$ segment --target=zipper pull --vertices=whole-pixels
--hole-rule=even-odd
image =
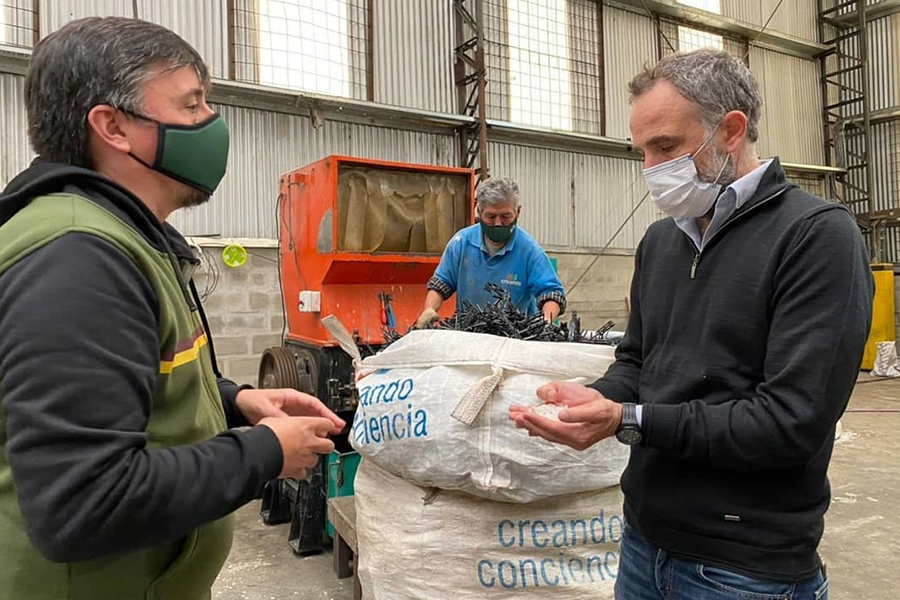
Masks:
[[[695,278],[696,270],[699,262],[700,256],[699,252],[697,255],[696,253],[692,262],[691,267],[690,278],[693,279]]]

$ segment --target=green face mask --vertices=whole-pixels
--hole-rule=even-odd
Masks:
[[[123,111],[135,117],[158,124],[157,152],[153,163],[149,164],[134,154],[129,153],[132,158],[149,168],[196,189],[208,195],[212,194],[225,174],[229,149],[229,128],[220,115],[215,114],[200,123],[192,125],[182,125],[163,123],[146,116]]]
[[[513,235],[517,226],[517,220],[509,225],[491,226],[486,225],[482,220],[481,224],[481,228],[485,236],[494,243],[503,244],[507,243]]]

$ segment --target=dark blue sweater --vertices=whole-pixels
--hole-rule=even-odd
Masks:
[[[642,403],[644,442],[634,449],[622,481],[627,522],[641,535],[669,552],[764,578],[798,580],[812,576],[820,565],[816,553],[831,495],[827,475],[836,422],[844,411],[855,383],[871,321],[873,283],[864,242],[851,214],[843,206],[823,202],[787,182],[777,158],[768,168],[755,195],[711,239],[701,253],[670,218],[652,225],[638,248],[631,292],[632,314],[614,366],[593,386],[614,401]]]

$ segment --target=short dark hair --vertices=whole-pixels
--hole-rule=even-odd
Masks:
[[[708,131],[714,129],[727,112],[734,110],[743,112],[747,118],[747,137],[752,143],[758,140],[758,126],[762,104],[761,94],[758,85],[747,66],[738,58],[722,51],[706,49],[669,55],[651,67],[647,67],[630,82],[628,88],[632,100],[650,90],[659,80],[669,81],[684,98],[698,106],[700,118]]]
[[[135,113],[143,113],[143,85],[156,74],[190,66],[195,68],[203,85],[209,87],[209,71],[195,49],[175,33],[159,25],[142,20],[117,17],[90,17],[71,22],[38,42],[33,51],[25,81],[25,100],[28,119],[28,132],[32,147],[41,159],[89,168],[94,167],[88,144],[89,125],[86,118],[94,105],[105,104]]]

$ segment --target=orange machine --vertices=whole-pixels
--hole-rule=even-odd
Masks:
[[[321,323],[322,316],[337,316],[363,349],[377,350],[383,342],[383,327],[394,324],[404,333],[422,311],[427,284],[449,239],[460,229],[473,223],[475,172],[470,169],[388,162],[332,155],[282,176],[279,209],[281,279],[287,318],[285,346],[266,350],[261,360],[259,380],[260,387],[292,387],[318,396],[335,410],[351,411],[355,407],[350,362]],[[441,310],[445,317],[453,312],[451,302]]]
[[[362,344],[380,345],[387,310],[385,293],[397,324],[404,331],[422,311],[427,283],[439,261],[444,247],[456,231],[472,223],[474,212],[474,172],[468,169],[385,162],[339,156],[332,156],[284,175],[281,184],[280,228],[282,255],[281,272],[290,340],[313,345],[333,345],[332,339],[320,322],[321,317],[334,313],[351,332],[357,332]]]
[[[354,336],[364,355],[376,351],[383,344],[383,328],[393,324],[404,333],[422,311],[428,281],[439,262],[444,246],[458,230],[474,222],[474,170],[378,161],[341,156],[331,156],[282,176],[279,200],[280,268],[287,329],[284,345],[264,351],[259,370],[260,388],[294,388],[316,396],[351,424],[358,401],[351,361],[322,325],[320,318],[334,314]],[[312,469],[308,481],[272,481],[265,488],[261,513],[266,524],[291,520],[289,543],[297,554],[321,551],[325,529],[325,499],[335,479],[325,467]],[[334,438],[338,467],[343,457],[352,454],[346,430]],[[445,303],[444,317],[453,312],[452,303]]]

